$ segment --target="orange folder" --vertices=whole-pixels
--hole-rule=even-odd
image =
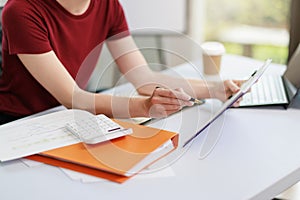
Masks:
[[[89,145],[81,143],[60,148],[44,152],[39,154],[26,157],[26,158],[48,164],[73,170],[113,181],[118,183],[122,183],[157,160],[176,149],[178,145],[178,134],[176,133],[149,127],[118,121],[116,122],[124,127],[133,129],[133,134],[105,142],[94,145]]]

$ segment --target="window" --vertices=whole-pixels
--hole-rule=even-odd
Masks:
[[[205,40],[219,40],[225,44],[227,52],[230,53],[244,55],[263,60],[269,57],[271,57],[275,63],[286,63],[288,52],[288,45],[289,39],[288,28],[290,0],[267,0],[263,1],[259,0],[244,1],[238,0],[206,0],[206,11]]]

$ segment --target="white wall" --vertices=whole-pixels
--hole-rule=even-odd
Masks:
[[[143,53],[145,53],[146,59],[150,62],[162,62],[169,67],[181,64],[184,60],[175,54],[180,54],[184,57],[188,59],[195,59],[199,56],[199,46],[196,46],[203,42],[204,38],[204,33],[203,29],[204,25],[205,7],[205,0],[186,0],[186,10],[185,14],[186,24],[186,32],[181,35],[162,35],[160,38],[157,34],[153,35],[135,35],[138,46],[145,47],[154,47],[161,48],[167,50],[164,52],[173,51],[176,53],[174,54],[168,53],[158,56],[154,51],[146,52],[142,50]],[[90,90],[95,90],[95,88],[103,88],[112,87],[118,79],[119,77],[118,71],[116,66],[110,67],[109,71],[105,66],[107,66],[107,60],[111,60],[111,58],[107,52],[105,48],[97,68],[91,79],[89,87]],[[155,66],[154,69],[159,71],[159,67]],[[131,20],[135,19],[139,20],[138,15],[136,18],[132,18]],[[153,10],[153,14],[155,17],[155,10]]]
[[[144,28],[155,28],[157,31],[157,33],[165,32],[167,30],[173,30],[183,32],[186,30],[186,22],[187,24],[186,16],[187,8],[186,10],[187,4],[187,0],[119,0],[122,5],[126,15],[129,26],[131,30],[140,29],[140,32],[147,34],[147,31],[143,31]]]
[[[0,6],[4,6],[4,4],[8,1],[6,0],[0,0]]]

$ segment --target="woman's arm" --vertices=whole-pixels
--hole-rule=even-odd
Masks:
[[[119,97],[108,95],[91,93],[80,89],[74,80],[57,57],[53,51],[41,54],[18,54],[18,56],[27,69],[38,82],[62,104],[68,108],[73,108],[87,110],[96,114],[101,113],[115,117],[139,117],[143,116],[148,117],[164,117],[180,110],[183,106],[192,105],[189,101],[190,96],[179,91],[174,91],[158,89],[155,89],[151,97],[139,97],[135,98]]]
[[[239,90],[240,81],[209,82],[203,80],[195,79],[186,79],[182,77],[175,77],[152,71],[148,66],[146,61],[141,53],[135,44],[131,36],[129,36],[124,38],[116,40],[108,41],[107,44],[110,51],[119,67],[121,72],[123,73],[127,80],[134,84],[139,93],[146,95],[150,95],[154,88],[159,85],[163,87],[172,89],[181,88],[189,95],[198,98],[217,98],[224,101],[231,95]]]

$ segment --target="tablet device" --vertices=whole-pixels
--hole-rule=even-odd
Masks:
[[[249,79],[245,82],[244,82],[240,88],[240,90],[227,100],[222,106],[208,121],[200,130],[185,142],[184,141],[183,147],[184,147],[197,137],[201,132],[205,129],[221,115],[229,108],[239,99],[250,90],[251,86],[253,86],[259,79],[266,70],[272,61],[271,59],[267,59],[261,67],[251,75]]]

